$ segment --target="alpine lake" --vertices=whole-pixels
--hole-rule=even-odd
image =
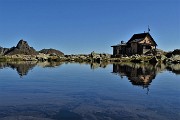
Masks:
[[[50,63],[48,62],[39,63],[33,62],[14,62],[4,63],[0,62],[0,120],[180,120],[180,64],[173,64],[169,65],[159,64],[146,64],[124,63],[87,63],[61,62],[63,63],[55,62]]]

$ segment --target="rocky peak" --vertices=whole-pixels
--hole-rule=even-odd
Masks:
[[[29,55],[33,55],[37,54],[36,50],[32,47],[31,48],[28,44],[26,40],[25,42],[22,38],[18,43],[16,47],[9,48],[11,49],[6,53],[7,55],[22,54]]]
[[[58,50],[50,48],[51,49],[43,49],[40,51],[39,52],[39,53],[32,47],[29,46],[27,41],[25,41],[22,39],[21,39],[16,46],[17,47],[5,48],[4,48],[0,46],[0,55],[14,55],[18,54],[27,55],[36,55],[40,53],[42,53],[51,55],[55,56],[53,55],[57,56],[55,55],[60,56],[64,56],[64,53]]]
[[[16,48],[21,49],[23,49],[30,48],[30,47],[27,42],[28,41],[24,41],[22,38],[18,43],[16,47]]]

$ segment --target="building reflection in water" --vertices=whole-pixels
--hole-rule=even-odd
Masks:
[[[165,68],[161,66],[159,67],[161,68],[157,68],[157,65],[156,67],[150,64],[146,65],[148,64],[139,64],[127,63],[124,63],[120,64],[113,64],[113,73],[120,75],[121,77],[126,76],[131,83],[133,85],[142,87],[143,89],[145,88],[147,89],[147,93],[148,95],[149,87],[150,86],[153,79],[155,79],[157,72],[158,72]]]

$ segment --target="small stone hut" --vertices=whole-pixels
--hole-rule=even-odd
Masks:
[[[129,56],[137,54],[141,55],[146,53],[147,52],[151,50],[155,50],[157,46],[156,42],[155,41],[152,36],[151,36],[149,32],[145,33],[134,34],[127,43],[126,43],[122,41],[121,42],[120,44],[114,45],[110,47],[113,47],[113,56],[117,56],[116,57],[120,55],[127,55]]]

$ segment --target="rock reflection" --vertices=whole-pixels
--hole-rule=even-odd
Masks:
[[[96,69],[100,67],[101,68],[106,68],[109,63],[101,62],[103,63],[92,62],[94,63],[90,63],[91,67],[90,65],[91,69]]]
[[[168,64],[170,65],[166,65],[168,66],[166,67],[168,71],[171,71],[177,75],[180,75],[180,64]]]
[[[44,62],[28,61],[22,61],[18,62],[0,62],[0,69],[2,69],[8,67],[16,70],[20,77],[27,75],[30,70],[31,70],[37,65],[41,67],[54,67],[59,66],[63,63],[59,62]]]
[[[113,64],[113,73],[119,74],[121,77],[126,76],[127,76],[131,83],[134,85],[142,86],[143,88],[147,88],[155,77],[157,73],[161,72],[161,71],[165,70],[172,71],[170,72],[177,74],[175,75],[180,75],[180,64],[167,64],[169,65],[161,64],[152,65],[150,64],[144,64],[126,63],[122,63],[118,64]],[[27,75],[29,71],[33,69],[35,66],[44,67],[42,68],[53,67],[57,67],[65,63],[66,62],[47,62],[27,61],[22,61],[20,62],[0,62],[0,69],[2,69],[8,67],[9,67],[16,70],[17,72],[21,77]],[[78,63],[81,64],[86,64],[90,65],[90,68],[93,69],[101,68],[105,68],[111,63],[105,62],[100,63],[94,62],[90,63],[86,62],[84,63]]]
[[[17,72],[21,77],[28,74],[29,70],[31,70],[36,66],[36,62],[28,61],[24,62],[14,62],[0,63],[0,68],[10,67],[11,68],[16,70]]]
[[[55,67],[59,66],[63,64],[63,62],[50,62],[47,61],[43,62],[38,62],[37,65],[44,68],[49,67]]]

